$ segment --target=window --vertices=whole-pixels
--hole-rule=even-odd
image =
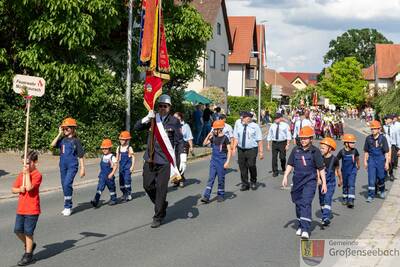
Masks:
[[[209,60],[210,68],[215,68],[215,52],[214,50],[210,50]]]
[[[256,94],[255,89],[250,89],[246,88],[245,91],[245,96],[255,96]]]
[[[217,34],[220,35],[221,35],[221,24],[219,23],[217,23]]]
[[[225,71],[226,69],[226,56],[223,54],[221,54],[221,59],[222,57],[221,62],[222,62],[221,65],[221,71]]]
[[[257,79],[256,78],[256,69],[254,68],[248,68],[247,71],[247,75],[248,79],[253,80]]]

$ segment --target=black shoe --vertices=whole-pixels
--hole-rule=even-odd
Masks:
[[[396,178],[392,175],[390,175],[389,179],[390,181],[394,181],[395,179]]]
[[[249,186],[245,186],[245,185],[241,187],[240,191],[248,191],[249,190]]]
[[[19,266],[26,266],[34,262],[33,255],[32,253],[25,253],[22,258],[17,264]]]
[[[217,198],[217,202],[224,202],[224,197],[222,196],[218,196]]]
[[[179,182],[175,183],[173,183],[172,187],[175,188],[179,187]]]
[[[276,177],[278,176],[278,173],[272,173],[274,174],[271,176]]]
[[[349,201],[347,204],[348,209],[349,208],[353,208],[354,206],[354,202],[353,201]]]
[[[161,220],[159,219],[153,219],[153,221],[151,225],[151,228],[157,228],[161,226]]]
[[[330,224],[330,220],[328,219],[327,219],[323,221],[322,224],[324,226],[328,226]]]
[[[210,200],[208,198],[204,197],[203,198],[202,197],[200,201],[205,204],[211,203],[210,202]]]
[[[94,208],[97,208],[99,203],[100,202],[94,201],[96,200],[91,200],[90,202]]]
[[[251,189],[253,190],[257,190],[257,183],[251,183]]]

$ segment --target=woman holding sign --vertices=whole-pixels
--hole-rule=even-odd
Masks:
[[[75,176],[78,170],[78,166],[80,165],[80,176],[85,177],[84,155],[84,150],[79,139],[76,134],[76,130],[77,124],[75,119],[71,118],[66,118],[62,123],[59,129],[59,132],[56,138],[51,142],[51,147],[55,147],[60,149],[60,161],[59,165],[60,169],[62,187],[64,195],[64,209],[61,213],[65,216],[70,216],[72,211],[72,201],[73,187],[72,187]]]

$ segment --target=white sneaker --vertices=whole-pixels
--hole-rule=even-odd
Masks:
[[[307,240],[309,239],[309,235],[308,232],[303,232],[302,231],[301,238]]]
[[[298,228],[296,232],[297,237],[298,236],[301,236],[302,232],[302,229],[300,228]]]
[[[130,193],[127,197],[127,200],[130,201],[133,199],[131,194]]]
[[[71,209],[66,208],[62,211],[62,215],[65,216],[70,216],[71,214]]]

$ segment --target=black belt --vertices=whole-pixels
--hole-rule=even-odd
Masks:
[[[282,140],[284,141],[271,141],[274,143],[278,143],[287,142],[287,140]]]
[[[238,147],[239,150],[245,151],[257,149],[259,148],[257,147],[245,149]]]

